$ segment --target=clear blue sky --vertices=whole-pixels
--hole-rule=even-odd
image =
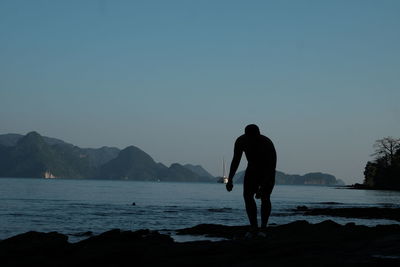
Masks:
[[[83,147],[115,146],[122,148],[132,144],[141,148],[158,161],[168,164],[175,162],[200,164],[215,175],[222,175],[221,161],[223,156],[229,162],[232,155],[234,141],[248,123],[257,123],[264,134],[274,140],[278,153],[278,169],[285,172],[302,174],[314,171],[328,172],[349,183],[362,182],[364,165],[373,151],[374,140],[387,136],[400,137],[400,1],[121,1],[36,1],[0,0],[0,133],[25,133],[35,130],[44,135],[59,138]]]

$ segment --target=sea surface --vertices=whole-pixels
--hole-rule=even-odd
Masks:
[[[0,178],[0,240],[29,231],[51,232],[56,231],[68,235],[71,242],[82,240],[88,231],[97,234],[113,229],[132,230],[145,229],[170,231],[206,223],[230,225],[248,225],[242,195],[242,185],[236,184],[232,192],[227,192],[224,184],[202,183],[143,182],[131,181],[57,179]],[[398,224],[398,221],[384,220],[354,219],[323,216],[302,216],[291,211],[298,206],[319,207],[400,207],[400,192],[340,189],[334,187],[278,185],[274,189],[271,197],[272,203],[272,212],[269,224],[284,224],[298,220],[305,220],[314,223],[329,219],[342,224],[350,222],[371,226],[379,224]]]

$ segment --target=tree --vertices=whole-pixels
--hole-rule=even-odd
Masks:
[[[368,161],[364,171],[364,184],[370,187],[374,187],[376,185],[375,183],[375,179],[377,176],[377,163],[375,163]]]
[[[376,189],[383,189],[400,190],[400,140],[392,137],[387,137],[382,139],[377,140],[374,145],[375,153],[371,155],[375,156],[375,160],[371,162],[367,162],[364,172],[364,185]]]
[[[378,157],[376,158],[378,159],[382,159],[385,165],[387,166],[393,166],[394,164],[396,152],[400,149],[400,139],[397,139],[389,136],[382,139],[376,140],[374,145],[375,151],[375,153],[371,155]]]

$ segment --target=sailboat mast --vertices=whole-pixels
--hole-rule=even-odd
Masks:
[[[222,166],[223,164],[223,173],[221,179],[219,181],[225,184],[229,183],[228,182],[228,177],[226,175],[226,169],[225,160],[223,156]]]
[[[224,157],[223,159],[223,177],[226,177],[226,170]]]

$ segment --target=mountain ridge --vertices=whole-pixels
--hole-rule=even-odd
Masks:
[[[67,143],[59,139],[42,136],[38,133],[33,131],[25,135],[11,134],[0,135],[0,177],[71,178],[104,179],[155,181],[213,182],[215,180],[210,177],[204,177],[177,163],[176,163],[167,168],[164,164],[155,162],[152,157],[138,147],[130,146],[122,150],[113,147],[89,148],[81,148],[72,144]]]
[[[291,174],[287,174],[280,171],[276,171],[275,182],[278,185],[344,185],[345,183],[341,180],[330,174],[319,172],[315,172],[307,173],[303,175]],[[235,175],[234,180],[235,183],[243,183],[245,171],[240,171]]]
[[[151,156],[136,146],[129,146],[123,149],[105,146],[98,148],[81,148],[57,138],[42,136],[33,130],[25,135],[15,134],[0,134],[0,177],[28,177],[102,179],[156,181],[201,182],[216,182],[219,178],[212,175],[200,165],[173,163],[168,167],[160,162],[155,162]],[[321,185],[343,185],[344,183],[332,175],[318,172],[309,173],[304,175],[292,175],[276,171],[276,184],[291,184],[296,185],[300,184]],[[239,183],[243,182],[244,171],[235,174],[234,182]]]

